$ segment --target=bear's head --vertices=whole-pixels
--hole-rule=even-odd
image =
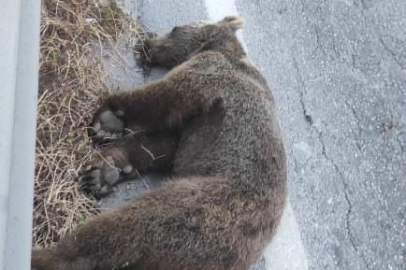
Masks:
[[[242,27],[243,23],[243,19],[233,16],[229,16],[216,23],[211,23],[201,22],[175,27],[169,33],[149,39],[145,43],[145,47],[148,61],[153,65],[158,65],[168,67],[173,67],[187,60],[192,56],[204,51],[211,50],[219,51],[224,54],[236,57],[244,57],[245,53],[235,34],[236,31]]]

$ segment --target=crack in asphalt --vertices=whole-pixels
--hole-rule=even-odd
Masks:
[[[358,114],[353,107],[349,104],[347,100],[344,100],[344,102],[347,107],[351,112],[351,113],[356,120],[357,121],[358,133],[358,138],[362,138],[362,131],[361,124],[360,126],[361,121],[358,115]],[[362,147],[360,143],[356,140],[355,139],[355,144],[358,150],[362,153]]]
[[[402,132],[400,133],[395,137],[397,138],[395,138],[399,145],[402,152],[405,153],[405,149],[406,150],[403,145],[401,139],[399,137],[403,134]]]
[[[314,130],[316,131],[317,135],[322,147],[322,154],[332,165],[339,176],[341,181],[343,185],[343,191],[345,200],[348,206],[348,209],[346,213],[346,228],[349,238],[351,245],[356,252],[359,256],[367,268],[367,269],[371,269],[370,268],[369,264],[365,258],[363,253],[359,250],[355,242],[355,237],[352,231],[350,223],[350,217],[352,213],[353,207],[353,205],[350,199],[349,193],[348,190],[348,183],[343,179],[346,179],[336,162],[331,158],[327,155],[322,132],[315,126],[313,126]]]
[[[315,50],[319,49],[322,53],[323,55],[327,55],[326,52],[325,52],[322,44],[321,41],[319,30],[317,26],[315,26],[313,27],[316,37],[316,42],[317,46],[316,46]]]
[[[322,154],[333,166],[335,170],[338,174],[340,178],[343,185],[343,191],[345,200],[348,206],[348,209],[346,213],[346,228],[349,238],[351,245],[356,252],[359,256],[365,265],[367,269],[371,269],[370,268],[369,264],[364,256],[364,255],[358,248],[355,242],[355,237],[352,231],[350,224],[350,217],[352,213],[353,205],[349,197],[348,188],[348,183],[344,180],[345,178],[342,172],[339,168],[339,167],[334,160],[327,155],[322,133],[316,126],[312,126],[316,132],[318,136],[318,138],[322,146]]]
[[[302,91],[299,91],[299,99],[301,106],[302,110],[302,114],[303,114],[306,121],[309,125],[311,125],[313,124],[313,120],[311,116],[308,113],[306,107],[304,103],[304,92],[306,88],[296,59],[293,55],[293,65],[297,73],[297,74]]]
[[[306,87],[299,67],[296,58],[292,55],[293,63],[293,67],[295,68],[299,82],[300,86],[299,95],[299,99],[304,117],[306,121],[312,129],[316,132],[317,136],[322,148],[322,154],[327,161],[332,165],[339,177],[342,183],[343,187],[343,191],[345,200],[348,206],[348,209],[346,213],[346,230],[348,234],[350,243],[352,247],[363,263],[367,269],[370,269],[370,266],[363,253],[360,251],[355,242],[355,237],[352,231],[350,224],[350,218],[353,209],[353,205],[350,199],[348,188],[348,184],[345,180],[345,176],[344,175],[335,161],[330,157],[327,154],[326,148],[323,137],[323,133],[314,125],[311,116],[308,114],[304,100],[304,94]]]
[[[316,45],[312,52],[311,51],[311,55],[314,55],[318,49],[320,50],[323,55],[327,55],[326,54],[323,48],[321,41],[319,30],[316,25],[313,24],[315,23],[311,23],[306,11],[306,6],[304,0],[300,0],[301,6],[301,14],[304,18],[307,27],[313,31],[316,37]]]
[[[372,29],[377,33],[379,42],[387,53],[391,56],[392,60],[399,66],[402,71],[406,71],[405,66],[404,68],[402,64],[399,60],[398,57],[394,51],[390,49],[384,41],[381,33],[374,22],[373,21],[368,25],[371,25]],[[366,0],[360,0],[360,6],[359,4],[360,10],[360,12],[363,18],[365,23],[368,24],[368,19],[367,15],[365,13],[366,9],[367,11],[367,7],[365,1]]]
[[[398,59],[396,53],[390,49],[384,41],[380,32],[378,31],[377,30],[378,36],[378,38],[380,43],[384,49],[391,57],[400,68],[401,70],[406,71],[402,64]]]
[[[367,26],[368,22],[367,17],[365,14],[366,9],[367,11],[367,7],[365,1],[366,0],[360,0],[360,2],[359,3],[355,3],[356,6],[360,8],[361,16],[363,17],[364,21],[364,22]]]

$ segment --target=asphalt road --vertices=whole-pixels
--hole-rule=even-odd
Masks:
[[[271,246],[259,264],[258,269],[378,269],[406,269],[406,15],[406,0],[344,0],[338,1],[302,0],[298,1],[264,0],[197,0],[193,1],[147,0],[126,0],[125,5],[135,18],[139,19],[152,31],[160,33],[170,30],[173,26],[198,20],[212,20],[228,14],[238,14],[247,20],[242,36],[251,58],[263,72],[274,89],[277,97],[288,149],[289,167],[289,195],[291,206],[276,240],[277,244]],[[136,75],[130,85],[150,80]],[[164,71],[153,71],[152,78],[161,77]]]

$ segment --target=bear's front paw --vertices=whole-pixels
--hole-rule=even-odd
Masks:
[[[121,111],[114,112],[110,110],[105,110],[98,115],[94,120],[92,125],[94,138],[99,141],[102,140],[113,140],[123,136],[125,126],[124,121],[119,118],[125,114]]]
[[[89,192],[99,198],[105,196],[109,194],[113,191],[113,186],[119,183],[124,177],[129,175],[134,171],[132,166],[128,164],[123,168],[118,167],[118,163],[114,161],[113,157],[109,156],[92,164],[93,165],[88,166],[82,176],[79,177],[79,182],[80,186],[84,191]]]

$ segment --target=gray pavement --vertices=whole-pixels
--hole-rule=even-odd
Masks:
[[[273,244],[268,249],[256,269],[406,269],[406,45],[406,1],[398,0],[355,0],[327,1],[313,0],[287,1],[209,0],[189,1],[125,0],[125,6],[152,31],[160,33],[170,30],[173,26],[198,20],[216,19],[227,14],[237,14],[246,19],[243,38],[250,56],[262,71],[276,92],[287,143],[289,158],[289,195],[291,207],[287,208],[284,219]],[[153,71],[151,78],[138,77],[132,84],[137,84],[161,76],[165,71]]]
[[[237,1],[237,6],[242,17],[248,18],[244,36],[252,57],[263,70],[277,94],[288,144],[290,161],[290,198],[299,226],[311,269],[406,269],[406,152],[406,72],[406,1],[376,1],[369,3],[365,1],[312,1],[290,2],[284,1]]]

